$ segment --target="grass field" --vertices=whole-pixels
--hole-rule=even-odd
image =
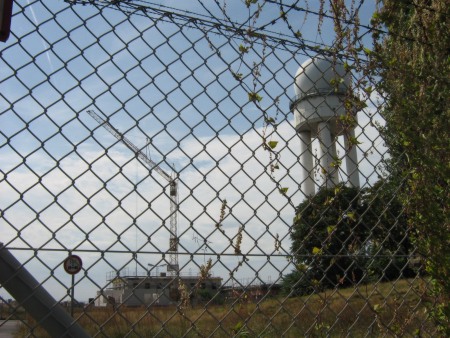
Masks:
[[[372,284],[352,288],[333,290],[309,296],[290,298],[279,297],[264,299],[256,303],[238,301],[221,305],[208,305],[185,309],[183,313],[175,307],[143,308],[128,308],[120,307],[115,311],[111,308],[95,308],[80,310],[75,315],[79,323],[94,337],[208,337],[305,337],[433,337],[435,332],[434,328],[428,317],[424,302],[425,281],[421,280],[400,280],[395,282]],[[22,325],[17,337],[30,336],[29,326]],[[48,337],[43,330],[38,327],[31,333],[37,337]],[[31,327],[33,322],[29,320]]]

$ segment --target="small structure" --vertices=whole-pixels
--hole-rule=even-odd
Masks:
[[[276,296],[280,293],[281,289],[281,284],[275,283],[255,283],[257,284],[244,285],[240,284],[232,285],[228,285],[223,287],[222,292],[226,300],[231,301],[235,301],[256,302],[260,301],[263,297],[268,298]]]
[[[221,287],[222,278],[213,276],[201,279],[199,276],[181,276],[177,277],[171,276],[167,276],[166,273],[162,273],[158,276],[116,276],[110,279],[111,287],[105,290],[98,291],[95,303],[96,306],[115,306],[120,304],[131,307],[144,306],[164,306],[177,304],[180,298],[179,286],[182,282],[190,294],[190,301],[194,304],[197,300],[198,291],[202,290],[202,294],[208,292],[212,295],[218,292]]]
[[[357,122],[356,111],[349,113],[345,106],[351,79],[351,74],[345,68],[342,62],[323,56],[318,56],[304,62],[297,71],[294,85],[295,97],[291,102],[290,109],[294,112],[295,120],[295,127],[300,139],[300,161],[302,168],[302,179],[301,188],[306,196],[314,195],[316,184],[314,180],[314,173],[317,168],[313,162],[312,145],[313,139],[317,138],[320,145],[320,151],[318,157],[319,171],[325,186],[329,188],[335,186],[339,181],[339,160],[336,153],[336,141],[338,136],[343,135],[346,154],[346,165],[347,185],[359,187],[359,177],[356,147],[352,145],[351,140],[355,138],[354,128]],[[353,123],[348,123],[350,118]]]

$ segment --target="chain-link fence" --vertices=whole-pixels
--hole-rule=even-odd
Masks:
[[[362,336],[432,336],[436,332],[425,307],[427,283],[411,240],[403,205],[395,198],[401,182],[389,179],[389,150],[383,139],[383,98],[357,65],[364,64],[371,45],[369,21],[375,8],[364,1],[352,2],[352,13],[359,12],[360,22],[351,17],[341,25],[359,26],[360,60],[334,53],[333,18],[320,8],[320,2],[188,1],[177,4],[165,1],[15,1],[10,38],[0,46],[0,187],[2,274],[0,332],[13,322],[18,336],[46,337],[46,330],[65,323],[54,335],[122,337],[238,336],[243,337]]]

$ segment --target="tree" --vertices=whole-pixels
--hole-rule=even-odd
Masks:
[[[414,249],[410,237],[410,230],[408,226],[405,208],[397,196],[399,188],[397,182],[386,178],[380,180],[364,193],[363,202],[365,207],[364,222],[370,233],[366,239],[368,251],[367,265],[365,267],[367,277],[372,280],[394,280],[400,276],[407,277],[411,277],[417,273],[411,268],[410,259]]]
[[[338,284],[346,285],[360,279],[362,272],[362,268],[358,263],[357,258],[363,248],[364,239],[368,230],[360,220],[360,216],[364,212],[359,193],[359,189],[346,187],[341,185],[333,189],[322,189],[316,195],[300,204],[297,210],[297,215],[295,219],[291,236],[292,240],[292,251],[297,263],[304,264],[311,273],[310,278],[322,287],[333,287]]]
[[[380,79],[377,90],[386,98],[384,113],[386,124],[384,136],[391,154],[390,171],[396,181],[400,182],[399,199],[404,206],[415,245],[426,261],[426,270],[431,275],[435,301],[431,309],[437,324],[444,335],[450,336],[450,224],[448,214],[449,199],[450,157],[449,147],[450,133],[449,123],[450,117],[450,60],[449,56],[450,36],[450,6],[448,0],[431,0],[420,2],[409,0],[385,0],[381,9],[374,17],[374,25],[388,30],[388,34],[384,35],[375,34],[376,41],[373,56],[377,66],[373,73]]]
[[[386,180],[380,180],[372,188],[361,190],[340,185],[332,189],[322,188],[316,195],[298,205],[291,234],[292,242],[291,248],[296,270],[283,278],[284,290],[292,295],[301,295],[327,288],[342,286],[373,280],[392,280],[402,276],[411,277],[414,273],[408,263],[412,246],[410,242],[407,222],[402,205],[396,198],[395,185]]]

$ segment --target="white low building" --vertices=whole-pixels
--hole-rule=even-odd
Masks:
[[[210,277],[202,279],[198,276],[167,276],[163,273],[159,276],[117,276],[110,280],[110,287],[103,290],[98,291],[95,301],[95,306],[107,306],[124,305],[132,307],[141,306],[164,306],[177,304],[180,299],[180,286],[182,282],[188,292],[191,303],[196,303],[199,293],[203,294],[208,293],[213,297],[219,290],[223,279],[219,277]]]

